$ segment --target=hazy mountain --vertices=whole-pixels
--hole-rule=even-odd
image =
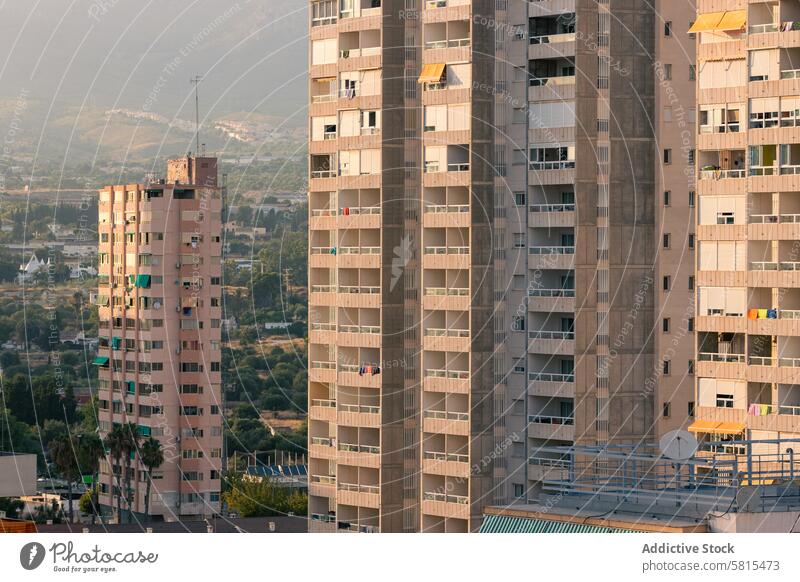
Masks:
[[[261,126],[254,133],[263,135],[265,126],[295,128],[304,127],[307,61],[306,0],[143,0],[136,2],[116,0],[0,0],[0,136],[14,128],[12,155],[19,159],[39,148],[40,155],[84,158],[98,149],[101,157],[145,156],[163,147],[183,149],[191,142],[195,95],[189,78],[199,73],[205,77],[200,87],[200,109],[207,132],[203,139],[213,148],[242,143],[239,129],[219,125],[225,119]]]

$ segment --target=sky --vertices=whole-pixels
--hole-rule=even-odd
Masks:
[[[87,106],[139,110],[190,120],[194,118],[194,97],[190,80],[195,75],[204,75],[200,91],[202,113],[214,119],[234,112],[256,112],[271,115],[290,115],[305,104],[307,88],[307,0],[0,0],[0,101],[14,101],[22,95],[28,100],[52,103],[54,108]]]

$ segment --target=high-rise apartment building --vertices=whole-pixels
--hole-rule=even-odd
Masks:
[[[697,202],[697,420],[691,429],[711,440],[796,438],[800,432],[800,329],[796,323],[800,314],[800,242],[800,231],[797,226],[800,201],[798,125],[800,106],[800,34],[796,31],[800,17],[800,5],[788,0],[753,2],[730,1],[698,3],[698,15],[690,31],[697,34],[698,107]],[[762,448],[780,448],[792,447],[775,443]]]
[[[691,253],[679,255],[690,219],[688,182],[680,160],[683,136],[664,112],[667,89],[658,82],[663,61],[684,72],[686,90],[691,92],[692,42],[685,33],[659,38],[667,28],[653,6],[638,2],[573,0],[315,0],[310,3],[309,332],[309,509],[311,531],[475,531],[486,505],[532,500],[563,460],[542,449],[548,445],[652,442],[663,428],[658,421],[664,357],[691,359],[692,339],[686,339],[675,357],[661,336],[660,315],[690,304]],[[670,399],[690,401],[693,383],[685,374],[666,389]],[[671,233],[677,250],[662,266],[661,233]],[[661,147],[675,149],[675,172],[662,170]],[[660,274],[686,283],[661,292]],[[661,190],[685,201],[661,207]]]
[[[222,460],[221,339],[221,191],[217,183],[217,159],[192,156],[168,161],[167,178],[156,183],[109,186],[99,192],[99,350],[95,363],[98,367],[99,429],[104,437],[116,424],[135,423],[143,438],[153,437],[161,441],[165,462],[153,471],[149,513],[165,520],[210,515],[219,511]],[[100,502],[109,512],[117,506],[117,498],[125,482],[125,461],[109,458],[101,463]],[[146,474],[137,452],[130,461],[131,510],[137,514],[145,511]],[[120,505],[124,513],[128,511],[124,496]]]

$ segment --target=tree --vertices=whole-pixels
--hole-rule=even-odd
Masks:
[[[76,453],[73,440],[67,434],[57,436],[53,441],[48,444],[51,460],[56,464],[62,477],[67,481],[69,498],[68,501],[69,522],[73,523],[74,519],[73,502],[73,485],[80,477],[80,472],[77,462]]]
[[[135,423],[127,423],[121,426],[123,438],[122,443],[123,447],[122,451],[124,463],[124,492],[128,514],[128,523],[132,523],[132,514],[133,510],[131,496],[130,476],[131,470],[131,458],[139,448],[139,444],[141,437],[138,427]]]
[[[116,477],[116,485],[118,490],[117,495],[117,523],[121,523],[121,505],[122,489],[121,476],[118,469],[124,450],[124,445],[125,437],[123,433],[121,425],[115,425],[112,429],[106,436],[104,440],[104,446],[109,452],[115,467],[112,471]]]
[[[140,459],[146,470],[146,491],[144,501],[146,518],[149,520],[150,498],[152,479],[152,471],[162,465],[164,461],[164,456],[162,447],[160,442],[151,436],[142,445],[140,451]]]
[[[228,506],[236,511],[243,517],[261,517],[278,515],[292,512],[296,514],[305,514],[307,506],[307,495],[298,491],[278,486],[269,479],[254,480],[245,478],[238,474],[228,474],[225,479],[225,490],[223,494],[223,499]]]
[[[91,432],[78,435],[79,448],[78,449],[78,460],[81,472],[90,472],[92,476],[92,486],[90,498],[91,506],[91,511],[86,511],[82,508],[83,513],[91,513],[93,525],[99,510],[99,506],[98,497],[99,489],[98,485],[100,461],[105,455],[105,451],[102,440],[95,432]]]

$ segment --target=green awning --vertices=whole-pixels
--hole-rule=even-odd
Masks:
[[[112,344],[111,342],[112,349],[116,350],[120,349],[122,340],[122,338],[118,337],[113,337],[112,340]]]
[[[134,389],[136,388],[135,381],[131,380],[127,380],[126,382],[127,388],[127,392],[130,394],[135,394],[136,390]]]
[[[567,522],[538,519],[491,515],[485,515],[478,533],[638,533],[634,530],[624,529]]]
[[[90,475],[82,475],[82,483],[86,485],[90,485],[90,487],[93,483],[93,475],[89,474]]]
[[[108,357],[107,357],[97,356],[93,362],[93,365],[100,366],[107,366],[109,362],[110,358]]]
[[[141,435],[147,437],[151,435],[151,427],[142,425],[138,425],[138,430],[140,434]]]
[[[151,275],[147,274],[142,274],[137,276],[136,283],[136,287],[145,288],[150,288]]]

